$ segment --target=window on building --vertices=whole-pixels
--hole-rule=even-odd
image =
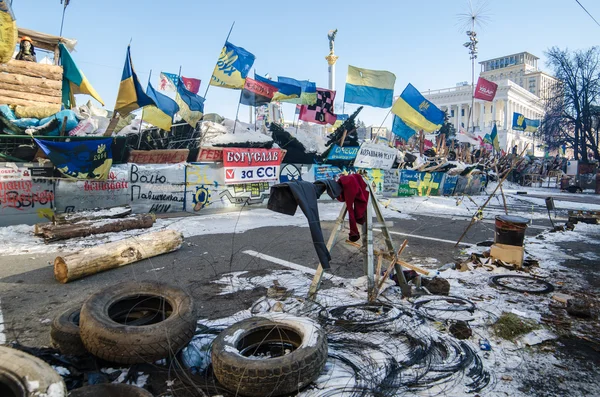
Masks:
[[[450,112],[452,118],[453,117],[455,116],[455,112],[453,108]]]
[[[461,109],[461,117],[464,117],[465,115],[465,109]]]

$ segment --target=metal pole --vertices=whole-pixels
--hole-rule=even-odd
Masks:
[[[62,37],[63,28],[65,15],[66,9],[69,3],[69,0],[64,0],[64,6],[62,15],[61,26],[59,36]],[[12,6],[12,2],[11,0],[11,4]]]
[[[142,135],[142,125],[143,121],[144,107],[142,107],[142,111],[141,115],[140,126],[139,138],[137,148],[139,150],[141,146]],[[150,84],[151,78],[152,70],[150,70],[148,81],[148,84]]]
[[[234,134],[235,132],[236,127],[239,113],[239,111],[241,103],[242,96],[243,90],[240,93],[240,99],[238,103],[235,120],[234,123],[234,128],[232,133]]]
[[[229,39],[230,35],[232,32],[233,28],[235,24],[235,21],[234,21],[231,26],[230,30],[225,41],[225,44]],[[209,79],[209,82],[208,82],[204,97],[205,100],[209,89],[211,85]],[[211,74],[211,78],[212,80],[212,76]]]

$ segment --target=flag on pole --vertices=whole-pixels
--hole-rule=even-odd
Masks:
[[[416,130],[422,130],[429,133],[438,130],[444,124],[444,113],[431,102],[424,98],[416,88],[409,83],[401,95],[392,107],[391,112],[401,118],[404,123]]]
[[[293,85],[300,87],[301,91],[300,98],[298,99],[291,99],[286,102],[304,105],[314,105],[317,100],[317,90],[316,83],[311,82],[307,80],[302,81],[291,78],[278,76],[278,82],[286,84]]]
[[[479,76],[474,95],[475,98],[480,99],[487,101],[493,101],[494,97],[495,97],[498,85],[495,83],[487,80]]]
[[[243,89],[244,85],[244,81],[254,62],[255,56],[243,48],[235,46],[227,41],[223,48],[216,64],[211,78],[210,85],[233,89]]]
[[[386,71],[371,70],[359,68],[349,65],[345,89],[344,102],[358,104],[375,107],[386,108],[391,107],[393,102],[393,93],[396,77],[393,73]]]
[[[133,67],[130,52],[130,45],[127,49],[126,59],[118,92],[116,104],[114,110],[122,115],[126,115],[132,111],[145,106],[152,105],[156,105],[150,97],[143,91]]]
[[[111,149],[113,139],[95,139],[83,141],[59,142],[43,140],[33,139],[47,156],[58,170],[64,175],[71,178],[82,179],[107,179],[113,162]]]
[[[496,151],[500,151],[500,147],[497,128],[495,122],[490,135],[490,137],[491,143]]]
[[[277,88],[265,82],[255,80],[247,77],[245,81],[245,84],[241,94],[240,103],[250,106],[258,106],[270,103],[272,100]]]
[[[193,127],[195,128],[198,122],[203,117],[204,103],[205,99],[192,93],[185,88],[183,83],[179,83],[177,89],[176,102],[179,107],[179,113],[184,120]]]
[[[412,136],[416,134],[416,131],[403,122],[398,116],[394,115],[393,123],[392,128],[392,132],[397,136],[407,142]]]
[[[182,75],[181,80],[182,80],[184,85],[187,90],[194,94],[197,94],[200,88],[201,82],[201,80],[193,78],[183,77]]]
[[[170,131],[174,115],[179,111],[179,107],[175,101],[167,96],[156,91],[149,82],[146,93],[157,105],[148,105],[143,108],[142,119],[147,122],[166,131]]]
[[[304,121],[317,123],[320,124],[328,124],[332,125],[336,123],[337,117],[333,111],[336,92],[326,89],[318,88],[316,89],[317,95],[317,99],[315,105],[302,105],[300,110],[299,119]]]
[[[177,85],[178,76],[177,74],[162,72],[160,74],[159,80],[159,84],[158,89],[162,91],[168,91],[175,92],[178,90],[176,89]]]
[[[104,102],[96,91],[91,85],[81,70],[76,65],[69,52],[63,43],[59,43],[60,59],[63,70],[62,93],[62,102],[65,108],[69,109],[75,107],[76,105],[74,94],[86,94],[91,96],[94,98],[104,106]]]
[[[259,82],[265,83],[275,88],[276,90],[272,98],[272,101],[279,102],[290,102],[294,103],[300,98],[301,94],[301,87],[297,85],[289,84],[271,80],[265,77],[260,76],[255,74],[254,79]]]

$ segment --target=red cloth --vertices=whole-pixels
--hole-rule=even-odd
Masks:
[[[368,191],[366,190],[367,186],[364,181],[361,175],[357,174],[352,174],[345,176],[341,176],[338,181],[343,190],[342,194],[338,197],[338,200],[346,203],[348,211],[350,228],[349,239],[354,242],[360,239],[360,234],[357,227],[357,223],[362,225],[365,221],[369,195]]]

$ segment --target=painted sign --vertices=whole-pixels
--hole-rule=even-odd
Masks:
[[[139,164],[172,164],[186,162],[189,154],[189,149],[170,149],[166,150],[152,150],[148,151],[136,150],[132,150],[129,155],[128,162]]]
[[[294,164],[284,164],[281,168],[280,172],[279,181],[281,183],[293,181],[299,181],[303,180],[302,177],[301,166],[297,166]]]
[[[281,149],[258,149],[236,148],[223,148],[223,154],[224,178],[225,184],[233,184],[257,182],[277,181],[279,177],[280,165],[283,157]]]
[[[84,180],[74,181],[62,179],[56,182],[56,208],[58,212],[72,212],[77,211],[111,207],[129,204],[130,200],[129,179],[129,166],[125,164],[112,166],[107,179],[103,181],[89,180]]]
[[[360,147],[341,147],[337,145],[334,145],[329,153],[327,157],[328,160],[352,160],[356,158],[359,148]]]
[[[179,212],[184,211],[185,193],[185,164],[156,165],[130,164],[130,182],[129,180],[131,207],[135,213],[140,213],[149,212],[156,213]]]
[[[4,163],[4,167],[0,167],[0,181],[15,180],[31,180],[31,174],[29,168],[22,168],[18,167],[15,163]]]
[[[330,165],[316,165],[312,168],[314,168],[314,177],[315,181],[326,179],[334,179],[338,176],[344,172],[339,167]]]
[[[363,143],[358,152],[354,163],[354,167],[359,168],[367,168],[388,170],[391,169],[396,158],[397,150],[386,146],[369,143]]]
[[[221,148],[204,147],[200,149],[196,161],[199,162],[223,162],[223,149]]]
[[[410,196],[414,195],[425,196],[434,196],[439,195],[439,191],[441,187],[444,175],[443,173],[433,173],[419,172],[411,170],[402,170],[400,174],[400,180],[398,190],[398,196]]]
[[[446,174],[443,185],[442,194],[442,195],[446,196],[450,196],[455,195],[455,191],[459,177],[458,175],[450,175]]]
[[[386,197],[398,197],[398,188],[400,180],[400,170],[396,169],[392,169],[384,171],[383,184],[383,189],[382,194]]]
[[[374,193],[377,194],[382,194],[384,189],[384,171],[379,169],[366,169],[366,178],[369,182]]]
[[[19,178],[0,180],[0,226],[19,224],[32,224],[45,221],[45,217],[51,217],[53,213],[54,201],[55,197],[54,192],[54,184],[52,180],[40,179],[33,179],[29,176]],[[23,174],[30,172],[25,168],[19,167],[19,172]]]

